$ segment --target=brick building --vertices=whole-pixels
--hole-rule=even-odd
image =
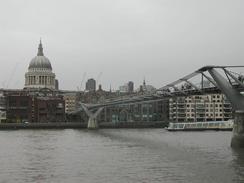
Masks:
[[[14,94],[12,95],[8,95],[6,98],[6,114],[7,122],[12,122],[16,123],[28,121],[32,121],[32,97],[27,95],[18,95]]]
[[[63,99],[64,98],[56,97],[35,97],[34,99],[34,103],[33,122],[64,122],[65,120],[65,103]]]
[[[20,122],[64,122],[65,120],[65,105],[63,97],[59,96],[41,96],[41,93],[37,94],[34,94],[24,90],[17,92],[9,92],[5,94],[6,98],[6,114],[7,122],[19,123]]]

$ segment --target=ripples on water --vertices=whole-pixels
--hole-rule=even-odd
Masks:
[[[0,182],[19,182],[71,182],[105,183],[144,182],[164,182],[168,183],[179,182],[214,182],[228,183],[235,182],[244,182],[244,151],[234,151],[230,148],[231,132],[168,132],[162,129],[102,129],[97,131],[77,130],[66,129],[68,130],[32,130],[0,131]]]

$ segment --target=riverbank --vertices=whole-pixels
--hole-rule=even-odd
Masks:
[[[53,123],[49,122],[51,123],[0,123],[0,130],[19,129],[64,129],[68,128],[77,129],[85,129],[87,128],[87,124],[86,123],[70,122],[65,122]],[[122,122],[118,123],[101,123],[99,124],[99,128],[162,128],[166,127],[167,123],[165,122]]]

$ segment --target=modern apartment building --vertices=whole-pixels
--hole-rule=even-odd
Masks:
[[[232,118],[232,109],[231,105],[224,95],[222,94],[209,94],[207,95],[196,95],[184,97],[179,97],[171,98],[169,101],[169,117],[170,121],[176,122],[207,121],[215,121],[228,120]]]
[[[2,92],[0,92],[0,123],[3,122],[7,121],[6,120],[6,99]]]
[[[69,94],[64,94],[63,99],[64,97],[65,103],[65,113],[67,113],[75,111],[77,106],[77,93],[67,93]]]

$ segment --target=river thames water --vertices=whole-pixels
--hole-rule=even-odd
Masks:
[[[230,149],[231,132],[218,132],[214,131],[198,132],[168,132],[163,129],[101,129],[97,131],[79,130],[67,129],[65,130],[32,130],[0,131],[0,183],[16,182],[20,183],[29,182],[58,182],[71,183],[75,182],[94,183],[113,183],[142,182],[146,183],[157,182],[173,183],[178,182],[194,182],[219,183],[244,182],[244,151]]]

